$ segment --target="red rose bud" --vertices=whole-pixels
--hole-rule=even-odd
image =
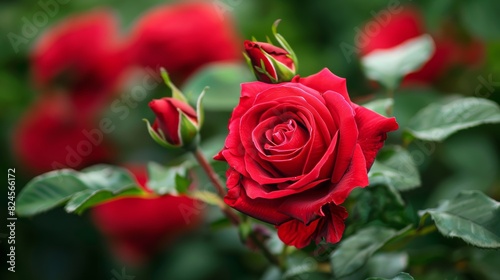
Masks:
[[[153,127],[156,133],[160,134],[165,141],[172,145],[177,146],[191,141],[196,135],[198,131],[196,113],[192,107],[181,101],[171,98],[162,98],[150,102],[149,105],[155,114],[156,118]],[[184,136],[182,132],[183,129],[187,130]]]
[[[257,42],[246,40],[244,44],[246,54],[244,54],[248,64],[258,80],[268,83],[277,83],[291,81],[296,74],[297,70],[297,59],[293,51],[283,37],[275,31],[279,22],[277,20],[273,26],[273,33],[276,39],[280,44],[282,48],[275,46],[270,43]]]
[[[204,94],[203,90],[198,99],[196,112],[187,102],[187,100],[180,90],[175,87],[171,82],[166,72],[162,69],[162,75],[166,84],[172,89],[172,97],[168,97],[151,101],[149,105],[156,117],[152,127],[146,119],[148,130],[152,138],[161,145],[168,148],[190,147],[197,139],[198,133],[203,121],[203,115],[201,103]]]

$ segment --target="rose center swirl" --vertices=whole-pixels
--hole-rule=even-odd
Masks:
[[[265,153],[270,155],[287,154],[291,153],[304,146],[304,144],[308,141],[309,135],[308,131],[299,123],[293,119],[288,119],[286,121],[266,130],[264,134],[265,139],[264,148]]]

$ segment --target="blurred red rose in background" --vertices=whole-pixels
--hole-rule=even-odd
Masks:
[[[445,25],[440,32],[432,35],[435,45],[435,51],[429,61],[423,65],[421,69],[413,73],[408,74],[403,81],[407,84],[410,83],[431,83],[440,77],[453,67],[459,65],[469,66],[477,64],[482,61],[484,54],[484,44],[477,39],[470,38],[463,34],[458,34],[457,28],[452,25]],[[365,33],[362,40],[356,41],[360,56],[366,55],[375,50],[392,48],[410,39],[412,39],[429,32],[426,28],[423,18],[419,10],[412,7],[405,7],[399,12],[395,12],[384,22],[379,19],[375,18],[365,24],[363,30],[370,30],[369,26],[379,26],[379,32]]]
[[[146,193],[144,196],[126,197],[113,200],[97,206],[92,209],[92,218],[96,226],[108,239],[113,250],[119,259],[129,264],[140,264],[146,261],[157,252],[160,252],[163,246],[177,237],[182,233],[194,228],[200,224],[202,217],[201,211],[197,206],[200,202],[186,196],[175,196],[169,195],[157,196],[146,186],[147,178],[146,166],[128,166],[127,168],[132,172],[140,185]]]
[[[186,4],[169,5],[158,7],[145,14],[137,23],[132,32],[130,43],[130,51],[133,57],[133,62],[139,66],[153,68],[164,67],[170,74],[174,83],[179,84],[200,67],[211,62],[238,60],[242,58],[237,37],[233,28],[234,24],[226,17],[222,18],[212,3],[190,3]]]
[[[40,174],[54,169],[67,168],[80,169],[98,163],[111,162],[115,156],[115,151],[105,140],[101,132],[95,129],[94,125],[88,121],[75,118],[74,113],[68,105],[66,96],[54,94],[50,97],[43,98],[29,108],[16,126],[13,135],[13,152],[15,157],[27,171],[33,174]]]
[[[81,116],[92,114],[107,104],[112,95],[116,93],[121,77],[125,70],[128,62],[127,55],[120,43],[118,23],[113,13],[107,10],[100,10],[69,17],[50,28],[42,35],[31,53],[33,77],[36,87],[41,90],[43,94],[49,94],[54,91],[62,91],[69,95],[71,102],[68,106],[72,106]]]

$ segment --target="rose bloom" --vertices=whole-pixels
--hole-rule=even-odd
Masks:
[[[50,171],[55,169],[66,168],[81,169],[99,163],[112,162],[116,156],[116,151],[102,136],[94,133],[96,125],[86,120],[82,120],[76,117],[76,112],[67,106],[67,100],[61,95],[54,94],[39,100],[30,107],[16,125],[12,135],[13,155],[23,168],[29,173],[35,175]]]
[[[140,186],[146,193],[142,196],[124,197],[112,200],[99,205],[92,209],[92,220],[98,229],[109,241],[111,247],[117,257],[128,264],[138,265],[147,261],[164,247],[167,243],[172,241],[186,231],[196,228],[202,220],[202,213],[197,207],[198,201],[186,196],[175,196],[169,195],[157,196],[145,185],[148,179],[146,167],[141,165],[131,165],[126,167],[132,172]]]
[[[133,57],[133,62],[137,65],[154,69],[164,67],[169,73],[174,83],[179,84],[202,66],[212,62],[240,60],[241,52],[236,34],[228,14],[222,17],[212,3],[185,3],[156,7],[146,14],[138,21],[133,29],[128,49]]]
[[[47,29],[40,37],[31,53],[32,70],[35,86],[45,95],[58,91],[62,91],[69,95],[71,103],[67,104],[75,109],[81,116],[91,116],[107,104],[117,91],[122,75],[125,71],[128,58],[120,41],[118,25],[113,13],[106,10],[99,10],[72,16]]]
[[[313,239],[317,244],[324,238],[327,242],[334,243],[340,240],[345,227],[344,223],[347,213],[341,205],[355,187],[363,187],[369,184],[367,173],[384,141],[388,132],[399,128],[394,118],[387,118],[351,102],[347,91],[345,79],[335,76],[327,68],[318,73],[305,78],[296,76],[291,82],[276,84],[253,82],[242,84],[240,103],[234,110],[229,122],[229,132],[223,150],[214,158],[228,162],[227,181],[228,193],[224,200],[228,205],[250,216],[277,226],[279,237],[287,244],[301,248],[307,246]]]
[[[432,35],[435,45],[435,49],[434,53],[428,61],[418,71],[408,74],[404,80],[404,84],[415,83],[430,83],[441,77],[449,70],[453,67],[458,65],[467,66],[475,65],[482,61],[484,54],[484,44],[479,40],[472,38],[467,38],[460,34],[453,24],[444,25],[440,32]],[[408,40],[418,37],[428,32],[425,27],[425,23],[418,9],[410,7],[404,7],[401,12],[389,15],[391,16],[386,22],[376,18],[366,23],[362,30],[369,30],[368,26],[380,26],[380,31],[371,36],[367,33],[356,43],[362,57],[375,50],[392,48],[403,43]]]

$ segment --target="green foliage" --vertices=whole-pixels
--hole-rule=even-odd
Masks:
[[[363,189],[355,189],[352,193],[346,204],[349,210],[349,216],[347,222],[349,226],[346,230],[347,233],[355,232],[359,229],[364,227],[368,224],[374,224],[397,228],[403,227],[409,224],[413,224],[417,222],[418,218],[411,205],[406,205],[398,191],[386,185],[377,185],[367,187]]]
[[[483,124],[492,123],[500,123],[500,107],[495,103],[486,99],[469,97],[470,98],[461,98],[445,104],[432,104],[423,109],[413,117],[409,125],[407,136],[430,141],[442,141],[455,132]]]
[[[106,165],[97,165],[85,169],[80,172],[69,169],[65,169],[52,171],[36,177],[29,182],[23,189],[18,196],[16,203],[17,207],[17,214],[20,216],[32,216],[49,210],[55,207],[65,204],[65,210],[68,212],[74,212],[80,214],[88,208],[118,196],[141,194],[142,190],[137,185],[137,184],[128,171],[122,168]]]
[[[148,165],[148,180],[147,185],[149,189],[153,190],[156,194],[161,195],[169,194],[172,195],[176,195],[186,193],[191,182],[187,174],[188,167],[185,165],[173,166],[165,167],[161,165],[151,161]]]
[[[380,277],[384,277],[391,278],[407,268],[409,261],[409,254],[406,252],[381,252],[376,254],[368,261],[367,265],[368,275]]]
[[[404,76],[420,68],[423,64],[429,60],[434,50],[434,44],[431,36],[426,34],[419,37],[406,41],[399,45],[393,48],[385,50],[376,50],[368,54],[361,58],[361,63],[366,76],[371,79],[379,82],[385,87],[392,90],[396,88]]]
[[[245,64],[235,63],[216,63],[205,67],[193,75],[185,84],[182,91],[187,95],[192,104],[198,99],[199,95],[207,87],[209,88],[204,96],[203,103],[205,110],[214,111],[231,111],[238,104],[239,100],[240,84],[244,82],[248,82],[254,80],[253,75]]]
[[[363,107],[364,107],[385,116],[388,116],[387,113],[390,108],[392,108],[394,101],[392,98],[384,98],[382,99],[377,99],[364,104],[363,103]]]
[[[331,263],[334,275],[337,278],[341,278],[352,274],[364,266],[372,256],[376,252],[389,241],[393,238],[398,236],[408,230],[408,228],[398,231],[389,228],[379,227],[369,227],[359,231],[355,234],[343,240],[331,256]]]
[[[495,183],[500,169],[500,161],[497,156],[498,152],[494,142],[484,133],[476,129],[448,138],[440,151],[439,156],[443,162],[453,173],[438,184],[427,199],[426,206],[433,207],[441,200],[452,198],[460,192],[464,190],[476,190],[488,193],[492,193],[495,187]]]
[[[478,35],[484,39],[489,40],[496,40],[500,39],[500,27],[496,24],[498,20],[497,16],[500,12],[500,2],[493,0],[478,0],[476,1],[461,1],[462,5],[460,7],[460,16],[466,28],[472,33]]]
[[[368,175],[369,175],[370,184],[373,185],[381,184],[386,185],[396,190],[401,191],[409,190],[417,187],[421,184],[419,172],[410,154],[402,148],[394,145],[393,147],[387,148],[379,152],[379,155],[373,165]]]
[[[392,278],[388,278],[372,277],[365,279],[368,280],[414,280],[414,278],[409,274],[404,272],[400,272],[399,274]]]
[[[438,208],[419,211],[424,220],[427,214],[431,216],[440,232],[447,237],[457,237],[473,245],[484,248],[500,248],[500,210],[500,203],[477,191],[463,191],[452,199],[443,201]]]

